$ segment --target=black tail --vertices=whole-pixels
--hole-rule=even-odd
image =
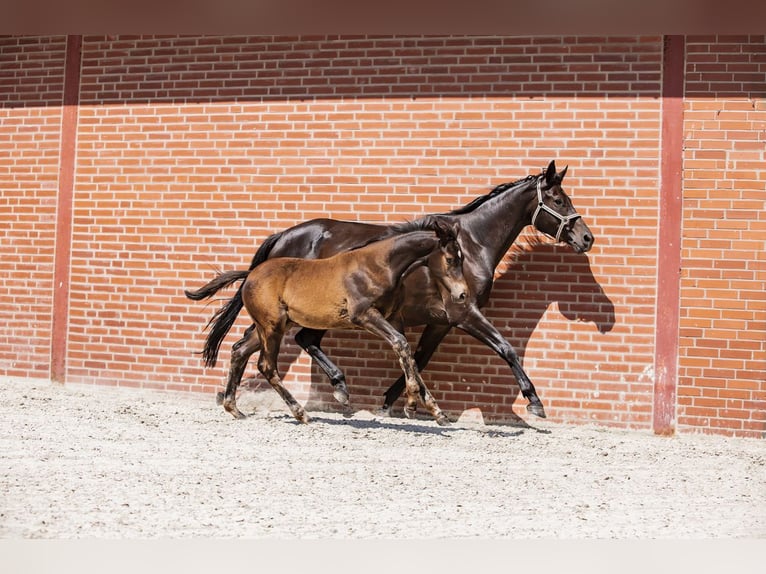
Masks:
[[[223,340],[234,323],[244,305],[242,297],[242,283],[233,297],[218,310],[211,318],[205,328],[210,328],[202,353],[205,366],[212,367],[216,365],[218,353]],[[222,273],[201,288],[195,291],[184,290],[187,298],[197,301],[211,297],[218,291],[246,278],[250,271],[268,259],[269,254],[283,233],[278,233],[268,237],[259,248],[253,258],[250,267],[247,271],[230,271]]]

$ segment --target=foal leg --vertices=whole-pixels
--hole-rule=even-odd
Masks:
[[[502,358],[506,361],[513,371],[522,394],[529,402],[526,408],[528,412],[541,418],[547,418],[542,402],[538,396],[533,384],[524,370],[514,349],[478,309],[474,308],[461,323],[456,326],[473,336],[491,348]]]
[[[447,324],[443,325],[439,324],[428,324],[422,333],[415,352],[414,357],[418,372],[422,372],[427,365],[436,349],[452,327]],[[401,395],[405,388],[405,378],[402,374],[389,388],[384,394],[384,403],[381,409],[381,414],[388,416],[394,403]]]
[[[232,347],[231,359],[228,380],[225,392],[222,394],[220,402],[226,411],[239,419],[245,418],[245,415],[236,407],[236,393],[249,358],[254,352],[260,348],[260,341],[253,324],[246,332],[245,336]]]
[[[299,404],[288,390],[283,385],[277,369],[277,362],[282,335],[283,333],[273,332],[265,335],[263,341],[263,347],[260,354],[258,362],[258,368],[261,373],[269,383],[285,402],[293,415],[300,422],[307,423],[311,420],[303,407]]]
[[[406,337],[398,331],[375,309],[368,309],[361,317],[357,318],[356,322],[370,332],[383,338],[390,344],[397,355],[404,374],[407,393],[405,412],[409,419],[414,414],[418,399],[422,400],[425,407],[434,417],[439,425],[445,426],[449,424],[448,418],[441,410],[433,397],[428,390],[419,374],[408,343]]]
[[[333,396],[340,403],[345,406],[349,406],[349,395],[343,372],[330,360],[320,347],[320,343],[326,331],[306,328],[301,328],[295,336],[296,343],[309,354],[325,373],[328,376],[333,387]]]
[[[244,344],[249,340],[250,336],[257,326],[253,323],[245,331],[242,338],[233,344],[232,349],[232,362],[234,359],[235,352]],[[223,405],[225,392],[218,392],[216,395],[216,403],[219,405]],[[256,346],[250,353],[257,351],[260,347],[259,341],[256,340]],[[237,387],[241,379],[242,373],[240,375],[240,379],[237,383]],[[245,365],[250,356],[249,354],[248,357],[245,361]]]

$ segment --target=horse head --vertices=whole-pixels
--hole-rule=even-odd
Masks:
[[[562,181],[568,169],[568,165],[560,172],[556,172],[555,161],[551,161],[544,173],[539,176],[536,181],[537,191],[536,206],[531,223],[535,228],[558,241],[562,241],[571,246],[576,253],[583,253],[589,251],[594,243],[593,235],[581,217],[574,208],[570,199],[562,188]]]

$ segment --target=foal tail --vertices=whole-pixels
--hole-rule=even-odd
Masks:
[[[212,280],[196,291],[183,290],[187,298],[197,301],[211,297],[220,290],[230,286],[238,281],[242,282],[234,296],[225,303],[211,318],[205,328],[210,327],[202,353],[205,366],[212,367],[216,365],[218,353],[223,340],[236,320],[244,304],[242,296],[242,287],[250,271],[267,260],[272,248],[282,235],[282,232],[269,236],[258,249],[252,260],[250,267],[247,271],[229,271],[219,274]]]

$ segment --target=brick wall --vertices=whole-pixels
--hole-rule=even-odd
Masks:
[[[726,429],[737,434],[756,434],[764,431],[766,416],[766,159],[766,43],[763,36],[750,37],[691,37],[687,39],[687,74],[685,116],[683,259],[678,417],[679,425],[688,428]]]
[[[570,167],[565,188],[597,237],[594,249],[585,257],[527,231],[498,269],[494,298],[485,313],[518,349],[552,420],[651,428],[652,410],[661,106],[662,41],[660,37],[595,38],[399,37],[122,37],[84,37],[77,137],[67,369],[67,381],[212,392],[225,380],[230,346],[248,323],[243,315],[224,344],[218,367],[204,370],[197,354],[205,338],[201,330],[216,307],[187,301],[181,290],[203,284],[219,269],[244,268],[265,236],[317,215],[391,223],[461,206],[498,184],[538,172],[552,159]],[[467,336],[451,332],[425,372],[425,380],[451,416],[478,407],[486,420],[504,421],[527,416],[510,369],[488,349]],[[382,392],[401,374],[386,344],[363,333],[339,332],[327,335],[324,348],[347,374],[355,406],[374,409],[380,405]],[[327,381],[292,344],[284,346],[282,363],[288,385],[301,400],[333,405]],[[735,429],[692,418],[684,401],[699,400],[684,389],[679,396],[679,423],[686,428],[757,434],[764,426],[757,418]],[[54,101],[40,108],[25,102],[21,111],[2,103],[1,113],[61,113]],[[755,334],[748,352],[756,364],[764,342]],[[15,62],[14,39],[5,40],[0,57]],[[13,330],[11,360],[21,362],[20,336]],[[753,294],[762,280],[754,267],[747,284]],[[2,85],[21,85],[29,68],[21,65],[18,79]],[[685,260],[694,256],[685,234]],[[757,380],[747,405],[758,400]],[[16,294],[28,278],[18,278],[13,287]],[[690,86],[693,48],[690,43],[688,71]],[[754,366],[743,358],[738,373]],[[45,308],[47,292],[34,299]],[[760,305],[756,294],[742,304]],[[689,384],[686,362],[680,375]],[[12,310],[12,325],[22,318]],[[408,334],[415,343],[419,329]]]
[[[0,287],[0,373],[5,375],[40,378],[48,378],[51,354],[50,337],[52,314],[52,288],[61,115],[61,105],[63,90],[65,37],[0,37],[0,174],[0,272],[3,276]]]

